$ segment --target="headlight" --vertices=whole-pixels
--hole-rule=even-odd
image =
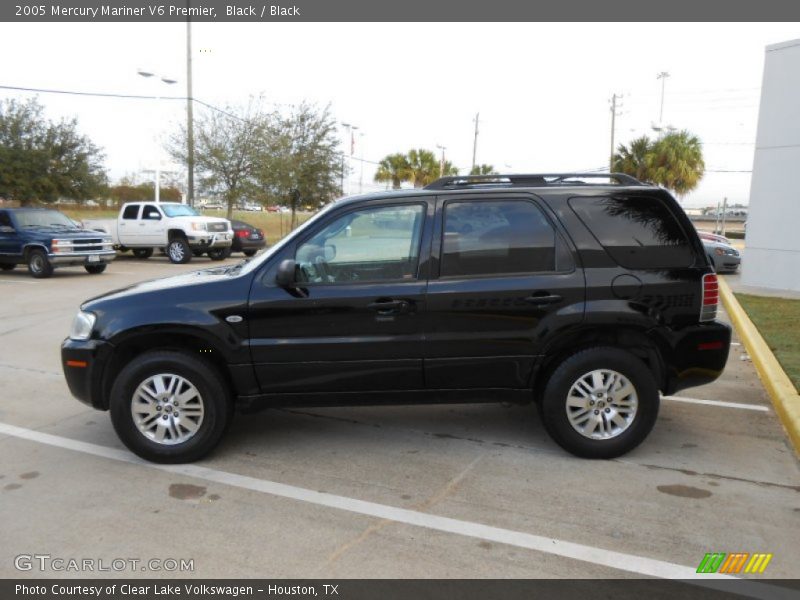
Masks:
[[[70,240],[64,240],[54,239],[51,243],[51,250],[53,254],[62,253],[68,253],[73,251],[73,242]]]
[[[91,336],[92,331],[95,324],[96,318],[94,314],[88,312],[80,311],[74,318],[69,336],[70,339],[79,341],[88,340]]]
[[[192,229],[196,231],[206,231],[207,229],[207,224],[203,222],[192,222],[191,225]]]
[[[725,254],[725,251],[721,248],[715,248],[715,250],[714,250],[716,255],[721,256]]]

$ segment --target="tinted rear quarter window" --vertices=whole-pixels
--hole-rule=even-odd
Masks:
[[[694,253],[690,242],[683,228],[662,199],[652,196],[616,196],[612,197],[574,197],[569,200],[570,206],[612,258],[620,265],[626,268],[637,269],[681,268],[691,266],[694,261]]]

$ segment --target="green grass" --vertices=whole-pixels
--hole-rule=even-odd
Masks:
[[[271,245],[286,235],[291,231],[290,226],[291,214],[263,212],[256,212],[234,211],[233,218],[247,223],[264,231],[268,242]],[[74,220],[93,219],[112,219],[117,217],[119,211],[111,209],[72,208],[59,208],[59,210]],[[226,218],[226,211],[212,211],[201,211],[202,215]],[[297,226],[311,217],[312,213],[297,213]]]
[[[800,325],[800,300],[788,299],[741,294],[735,295],[759,331],[796,388],[800,391]]]

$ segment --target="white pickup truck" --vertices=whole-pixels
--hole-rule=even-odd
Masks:
[[[131,250],[137,258],[148,259],[156,248],[163,249],[172,263],[187,263],[195,256],[200,256],[205,253],[213,260],[222,260],[230,256],[233,234],[230,221],[222,218],[203,216],[190,206],[177,203],[136,202],[123,204],[117,219],[88,219],[81,222],[85,229],[105,232],[111,236],[115,248],[121,251]]]

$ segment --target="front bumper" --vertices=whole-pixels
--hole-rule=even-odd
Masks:
[[[103,382],[105,369],[113,352],[113,346],[106,342],[95,340],[78,341],[67,338],[62,344],[61,349],[62,366],[67,383],[72,395],[82,402],[99,410],[108,410],[107,400],[103,393]]]
[[[113,261],[116,257],[116,252],[113,250],[104,250],[106,251],[65,253],[48,253],[48,261],[55,266],[67,266],[88,265],[107,264]]]
[[[233,233],[229,232],[223,232],[221,233],[197,233],[187,236],[187,241],[192,249],[224,248],[232,246]]]

